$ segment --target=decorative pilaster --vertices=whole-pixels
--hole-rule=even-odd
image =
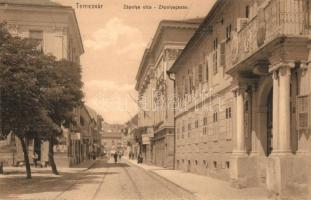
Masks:
[[[278,129],[279,133],[278,137],[279,145],[277,151],[279,153],[290,153],[291,151],[291,127],[290,114],[291,116],[290,107],[290,86],[291,70],[289,66],[282,66],[279,70],[279,123],[278,121],[279,127]]]
[[[272,77],[273,79],[273,109],[272,113],[273,117],[273,128],[272,132],[273,136],[273,150],[274,152],[278,150],[278,144],[279,126],[279,79],[278,70],[274,70],[273,73]]]
[[[291,68],[295,67],[294,63],[279,63],[273,67],[273,122],[273,154],[287,154],[291,153],[291,125],[290,96],[290,88],[291,72]]]

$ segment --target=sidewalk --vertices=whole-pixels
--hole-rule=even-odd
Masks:
[[[64,172],[65,173],[75,173],[81,171],[85,171],[92,167],[96,162],[98,160],[89,160],[75,166],[68,168],[70,167],[57,167],[57,169],[60,173]],[[13,176],[11,175],[20,176],[24,176],[25,170],[25,166],[17,167],[9,166],[5,166],[4,169],[4,175],[0,174],[0,178],[2,176],[8,175]],[[42,167],[37,167],[31,166],[31,170],[32,174],[37,175],[34,173],[41,173],[51,171],[51,167],[50,166],[41,168]],[[50,176],[55,176],[57,175],[50,174]]]
[[[268,200],[267,196],[267,191],[263,188],[252,188],[236,189],[231,187],[228,182],[216,179],[206,176],[183,172],[178,170],[171,170],[160,167],[150,165],[142,164],[137,164],[137,160],[129,160],[125,158],[124,159],[133,164],[158,175],[167,180],[178,186],[183,188],[194,194],[200,200]]]

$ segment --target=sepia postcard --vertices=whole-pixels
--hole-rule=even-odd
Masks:
[[[0,200],[311,200],[311,0],[0,0]]]

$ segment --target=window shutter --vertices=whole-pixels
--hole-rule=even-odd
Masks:
[[[214,51],[213,54],[213,73],[216,74],[218,72],[217,67],[217,51]]]
[[[201,64],[199,66],[198,73],[198,77],[200,84],[203,80],[203,65]]]
[[[225,51],[225,42],[222,42],[220,45],[219,52],[220,50],[220,62],[219,62],[221,67],[225,67],[226,62]]]
[[[209,77],[209,73],[208,64],[208,60],[206,60],[205,67],[205,81],[208,81]]]
[[[310,100],[309,95],[306,95],[302,96],[298,96],[297,99],[297,114],[296,112],[297,118],[297,126],[298,130],[305,130],[310,128],[310,108],[309,104]]]

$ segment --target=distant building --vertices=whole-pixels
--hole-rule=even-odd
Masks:
[[[55,154],[56,155],[59,153],[68,153],[68,159],[65,155],[65,161],[67,161],[69,166],[80,163],[87,160],[93,159],[93,156],[100,156],[101,151],[100,146],[100,131],[102,128],[103,118],[87,105],[83,105],[75,109],[74,114],[75,119],[75,123],[70,125],[69,134],[65,137],[67,142],[65,143],[66,147],[66,152],[60,152],[56,151]],[[56,163],[57,161],[57,155],[56,157]]]
[[[109,153],[108,154],[116,152],[123,152],[124,148],[123,143],[123,130],[125,126],[120,124],[110,124],[106,122],[104,122],[102,126],[101,137],[101,143],[103,150],[104,148],[105,153]]]
[[[162,167],[173,168],[174,164],[174,110],[173,112],[174,104],[174,82],[167,75],[166,71],[170,69],[171,66],[181,51],[187,43],[203,19],[197,19],[177,21],[173,20],[164,20],[160,22],[150,46],[145,50],[136,78],[136,89],[139,93],[140,111],[138,114],[138,128],[137,132],[142,136],[141,152],[145,163],[152,163]]]
[[[39,42],[39,48],[46,54],[52,54],[58,59],[64,58],[77,63],[80,63],[80,57],[84,52],[82,41],[74,9],[72,7],[64,6],[49,0],[0,0],[0,21],[5,21],[7,22],[10,33],[15,36],[19,36],[25,38],[30,38]],[[24,160],[21,147],[18,140],[17,141],[12,133],[7,140],[11,144],[5,144],[11,148],[11,152],[5,152],[9,148],[0,148],[0,159],[5,160],[5,163],[9,165],[16,164],[16,162]],[[48,151],[48,146],[47,142],[42,143],[39,141],[28,141],[29,157],[31,161],[35,151],[40,154],[38,159],[43,163],[47,163],[48,161],[47,153],[42,153]],[[16,140],[17,142],[16,148],[12,151],[12,146],[14,146]],[[65,150],[61,145],[57,148],[61,151]],[[65,136],[67,134],[65,129],[64,134]],[[2,158],[6,156],[6,160]]]
[[[140,151],[140,147],[137,133],[138,123],[138,116],[137,114],[129,120],[126,124],[126,128],[125,126],[124,131],[125,151],[124,155],[129,158],[130,153],[132,154],[133,158],[133,159],[137,159],[137,157]]]

